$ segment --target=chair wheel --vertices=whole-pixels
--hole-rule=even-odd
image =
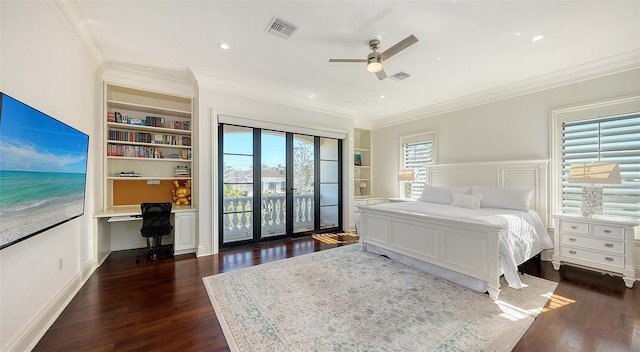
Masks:
[[[156,253],[152,253],[151,256],[150,260],[155,262],[157,259],[157,255]]]
[[[137,255],[135,259],[136,260],[136,264],[139,264],[140,262],[140,255]]]

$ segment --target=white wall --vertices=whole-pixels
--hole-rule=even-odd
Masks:
[[[375,168],[375,181],[373,187],[373,194],[381,196],[397,196],[398,188],[396,178],[397,171],[400,166],[399,140],[401,136],[436,130],[437,136],[436,157],[439,164],[466,162],[531,159],[550,159],[550,112],[554,108],[626,96],[640,93],[640,69],[626,72],[503,100],[478,106],[417,120],[372,131],[372,163]]]
[[[100,140],[100,125],[101,87],[96,66],[69,35],[54,11],[47,2],[14,2],[0,1],[0,24],[1,42],[0,61],[0,90],[90,135],[85,215],[6,248],[0,251],[0,351],[27,351],[34,345],[95,267],[93,255],[93,229],[92,214],[95,207],[101,200],[96,198],[101,173]],[[58,271],[58,261],[62,257],[63,269]]]
[[[344,187],[343,202],[343,215],[344,229],[348,229],[349,224],[353,222],[349,217],[352,209],[351,201],[353,192],[350,181],[353,177],[350,157],[353,153],[353,120],[332,115],[222,92],[208,88],[200,81],[197,96],[198,106],[197,151],[198,213],[198,255],[204,255],[218,252],[217,191],[218,176],[217,169],[221,162],[217,156],[217,121],[215,117],[219,114],[272,122],[282,124],[335,131],[340,129],[350,135],[343,144],[343,183]]]

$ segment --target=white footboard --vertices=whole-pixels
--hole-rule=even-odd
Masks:
[[[360,207],[360,221],[359,234],[361,243],[374,245],[425,262],[469,276],[487,282],[488,291],[491,299],[496,300],[500,291],[499,276],[499,238],[506,229],[501,226],[415,214],[376,209],[375,207]]]

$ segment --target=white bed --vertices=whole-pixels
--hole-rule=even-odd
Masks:
[[[428,188],[423,195],[425,201],[381,204],[369,207],[361,207],[357,226],[361,242],[365,250],[384,255],[412,266],[417,267],[478,291],[488,291],[491,299],[497,299],[500,289],[499,277],[503,274],[511,287],[520,288],[521,284],[517,272],[517,266],[545,249],[552,248],[553,244],[546,231],[546,161],[519,161],[511,162],[435,165],[428,168],[428,178],[433,186]]]

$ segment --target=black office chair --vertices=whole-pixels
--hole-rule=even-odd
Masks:
[[[147,248],[139,253],[136,257],[136,263],[140,263],[140,254],[143,252],[147,252],[148,256],[151,261],[156,261],[159,253],[161,249],[162,237],[170,234],[173,228],[170,222],[172,203],[168,202],[162,203],[141,203],[141,209],[143,224],[140,231],[142,236],[146,238],[147,242]]]

